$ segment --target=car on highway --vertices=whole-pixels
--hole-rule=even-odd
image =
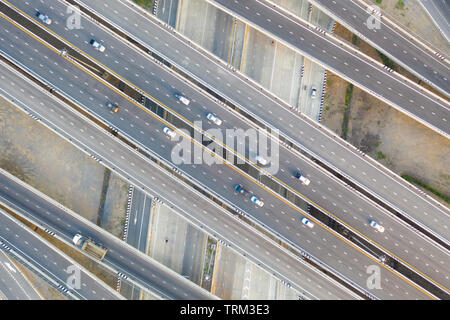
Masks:
[[[264,202],[260,200],[260,199],[253,195],[253,196],[250,197],[250,200],[256,204],[260,207],[263,207],[264,203]]]
[[[175,94],[175,97],[181,102],[186,105],[189,105],[190,101],[190,100],[183,96],[179,94]]]
[[[299,172],[296,173],[296,178],[302,182],[302,184],[308,186],[310,184],[310,180],[303,175]]]
[[[310,228],[313,228],[314,226],[314,225],[310,220],[305,217],[304,216],[301,220],[301,222],[305,225]]]
[[[213,114],[212,113],[208,113],[206,117],[207,117],[207,119],[211,121],[217,125],[220,126],[222,124],[222,120],[217,117]]]
[[[104,52],[106,48],[100,43],[94,39],[91,39],[90,44],[97,50],[103,53]]]
[[[247,192],[243,187],[241,184],[239,184],[235,186],[235,189],[238,193],[243,194],[247,194]]]
[[[385,228],[375,221],[373,220],[370,221],[370,226],[377,230],[378,232],[383,233],[385,230]]]
[[[37,14],[36,14],[39,20],[40,20],[44,23],[48,25],[49,25],[53,22],[52,21],[48,16],[41,13],[42,12],[37,12]]]
[[[314,98],[315,98],[317,91],[315,87],[312,87],[311,93],[311,97]]]
[[[119,110],[119,108],[117,104],[109,102],[108,101],[106,105],[112,112],[117,113]]]
[[[165,127],[164,126],[163,132],[167,135],[173,139],[173,137],[174,139],[176,135],[175,131],[170,129],[171,128]]]
[[[255,158],[256,162],[263,166],[268,164],[270,162],[267,160],[263,157],[259,155],[258,154]]]

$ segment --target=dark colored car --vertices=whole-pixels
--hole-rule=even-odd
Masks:
[[[235,189],[238,193],[242,194],[246,194],[247,192],[243,187],[243,186],[239,184],[235,186]]]

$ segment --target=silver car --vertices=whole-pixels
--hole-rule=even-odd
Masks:
[[[53,22],[52,21],[48,16],[43,14],[39,12],[37,12],[37,16],[39,20],[40,20],[44,23],[48,25],[49,25]]]
[[[97,50],[103,53],[104,52],[106,48],[100,43],[97,41],[93,39],[90,42],[91,45]]]
[[[207,119],[211,121],[217,125],[220,126],[222,124],[222,120],[217,117],[211,113],[208,113],[206,117],[207,117]]]

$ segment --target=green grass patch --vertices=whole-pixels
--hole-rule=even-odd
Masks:
[[[352,40],[352,44],[353,44],[357,46],[359,46],[359,38],[354,34],[353,33]]]
[[[415,178],[408,175],[402,175],[402,179],[403,178],[411,183],[415,184],[431,192],[445,201],[445,202],[450,203],[450,196],[444,194],[433,188],[427,184]]]
[[[377,160],[381,160],[386,158],[386,155],[384,154],[380,151],[378,151],[377,154]]]
[[[394,70],[398,69],[397,68],[395,64],[392,60],[382,53],[380,51],[376,50],[378,54],[384,65]]]
[[[134,0],[137,4],[147,9],[152,8],[154,4],[154,0]]]
[[[350,83],[347,88],[346,90],[345,103],[346,106],[349,106],[351,98],[352,98],[353,84]]]
[[[404,0],[398,0],[397,5],[396,3],[395,8],[400,9],[404,9],[404,5],[405,5],[403,1]]]
[[[382,0],[376,0],[376,3],[381,4],[382,2]]]

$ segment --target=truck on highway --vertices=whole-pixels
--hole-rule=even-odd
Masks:
[[[80,248],[85,251],[90,255],[94,257],[99,260],[102,260],[105,256],[108,250],[108,249],[88,238],[80,234],[76,234],[73,239],[73,243]]]

